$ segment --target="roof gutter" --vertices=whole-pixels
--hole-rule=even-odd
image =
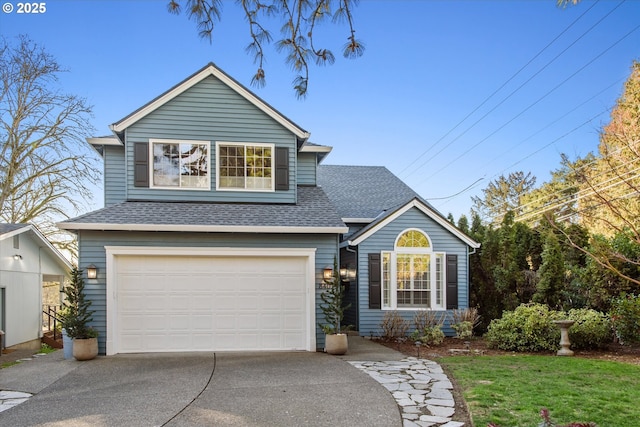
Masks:
[[[57,224],[59,228],[67,230],[84,230],[107,231],[145,231],[188,232],[229,233],[275,233],[298,234],[343,234],[348,231],[348,227],[312,227],[292,226],[288,227],[278,226],[234,226],[212,225],[158,224],[123,224],[101,223],[84,223],[62,222]]]

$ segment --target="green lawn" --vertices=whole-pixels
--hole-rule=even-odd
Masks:
[[[441,364],[448,368],[462,389],[476,427],[485,427],[491,421],[503,427],[536,427],[540,421],[539,412],[541,408],[549,408],[551,419],[558,424],[593,421],[601,427],[636,427],[640,425],[640,366],[622,363],[571,357],[516,355],[507,356],[447,357],[440,359]]]

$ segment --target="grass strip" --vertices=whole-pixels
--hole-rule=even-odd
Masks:
[[[594,422],[603,427],[637,427],[640,419],[640,407],[638,399],[640,395],[640,366],[616,362],[570,357],[524,355],[484,356],[473,357],[465,356],[445,357],[440,360],[452,373],[462,390],[476,427],[484,427],[491,421],[503,427],[537,426],[541,420],[539,414],[541,408],[548,408],[555,423],[560,425],[572,422]]]

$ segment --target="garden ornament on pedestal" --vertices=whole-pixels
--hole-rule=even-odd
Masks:
[[[561,349],[557,351],[557,355],[562,356],[573,356],[574,352],[570,348],[570,342],[569,338],[568,329],[576,322],[573,320],[556,320],[552,322],[559,326],[561,332],[561,336],[560,343]]]

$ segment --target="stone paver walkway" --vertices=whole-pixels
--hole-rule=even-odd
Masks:
[[[15,406],[28,400],[32,395],[28,393],[12,391],[0,391],[0,413]]]
[[[398,361],[373,362],[363,361],[354,361],[348,362],[368,374],[391,392],[400,407],[403,420],[403,427],[463,427],[465,423],[454,421],[450,418],[455,414],[455,403],[451,391],[453,386],[439,364],[429,360],[411,357]]]

